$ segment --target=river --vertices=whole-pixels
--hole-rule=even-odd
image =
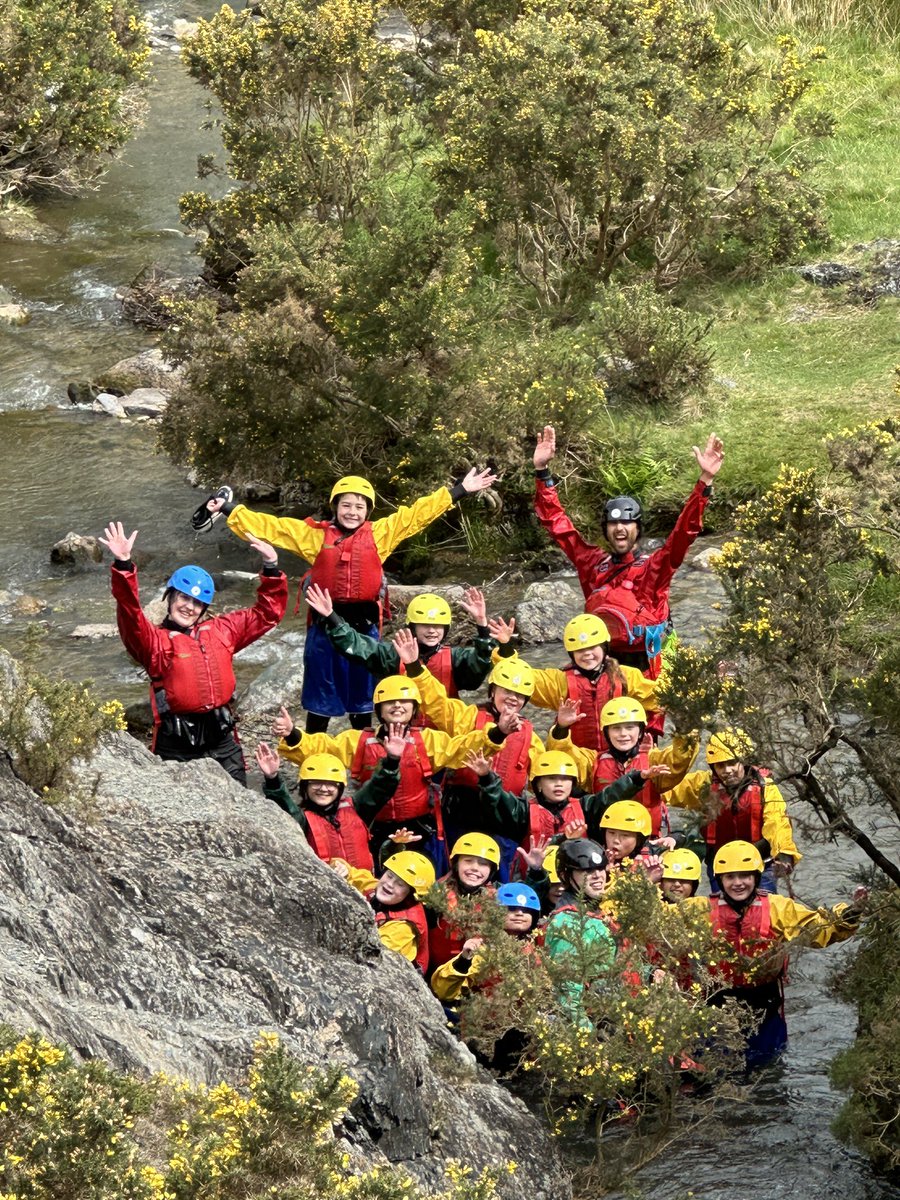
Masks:
[[[145,123],[97,190],[76,201],[48,205],[38,214],[56,235],[48,242],[0,242],[0,279],[33,313],[28,325],[0,331],[0,491],[6,512],[6,531],[0,547],[0,646],[17,651],[26,624],[19,607],[27,596],[42,606],[36,617],[47,629],[42,660],[74,678],[94,677],[101,693],[134,698],[146,688],[114,638],[86,643],[70,636],[77,625],[113,620],[106,567],[98,565],[75,571],[50,565],[50,546],[70,530],[96,534],[113,517],[140,531],[136,552],[145,588],[156,589],[176,562],[197,559],[212,569],[250,569],[249,553],[226,534],[197,544],[186,521],[199,499],[181,472],[155,453],[154,430],[73,409],[66,401],[67,381],[88,376],[149,344],[146,336],[123,321],[114,295],[151,261],[187,274],[198,268],[191,239],[179,231],[177,196],[193,186],[197,155],[216,151],[216,133],[198,129],[205,115],[203,93],[185,74],[173,45],[162,45],[153,56],[154,81]],[[827,1083],[827,1063],[853,1036],[853,1011],[827,995],[827,974],[851,951],[846,946],[804,955],[792,969],[787,1002],[791,1044],[783,1064],[763,1075],[747,1100],[713,1128],[695,1130],[634,1178],[636,1189],[663,1200],[791,1196],[793,1200],[897,1200],[900,1190],[875,1176],[864,1159],[834,1141],[827,1124],[841,1101]],[[859,862],[854,849],[809,844],[795,883],[802,899],[831,903],[848,895]],[[694,570],[680,577],[674,593],[682,630],[693,627],[711,596],[709,578]],[[166,28],[176,16],[192,18],[211,12],[211,4],[159,9],[147,14],[156,29]],[[240,599],[250,586],[234,582],[227,600]],[[535,659],[553,662],[555,653],[547,647]]]

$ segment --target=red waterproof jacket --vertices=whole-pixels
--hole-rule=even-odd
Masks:
[[[202,620],[190,631],[178,632],[154,625],[144,615],[140,604],[136,569],[120,570],[114,567],[112,571],[112,592],[116,602],[119,633],[128,652],[150,676],[152,690],[164,689],[170,710],[175,713],[191,714],[208,712],[229,702],[236,691],[232,657],[278,624],[284,616],[287,605],[287,579],[283,572],[273,575],[261,573],[256,603],[251,607]]]
[[[747,772],[740,788],[736,793],[729,792],[713,772],[710,784],[711,810],[719,813],[716,819],[705,826],[702,832],[709,847],[708,858],[720,847],[733,840],[742,840],[757,843],[763,837],[764,794],[765,786],[770,778],[769,773],[762,768],[750,767]]]
[[[601,671],[596,680],[592,680],[582,672],[571,666],[564,668],[569,699],[576,700],[585,716],[577,721],[570,728],[569,732],[573,742],[577,746],[597,750],[602,749],[604,745],[599,723],[599,713],[608,700],[621,696],[626,690],[620,681],[613,683],[606,671]]]
[[[406,735],[404,751],[400,761],[400,780],[391,800],[378,811],[373,820],[380,822],[396,822],[401,825],[408,820],[428,815],[432,809],[432,798],[431,780],[434,772],[419,729],[409,728]],[[358,783],[365,783],[373,774],[378,764],[387,754],[384,744],[371,729],[362,732],[357,743],[350,769],[351,778]]]

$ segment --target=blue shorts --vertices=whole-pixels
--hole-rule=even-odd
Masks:
[[[373,677],[363,666],[344,657],[334,648],[324,628],[317,624],[311,624],[307,630],[304,652],[304,675],[301,697],[302,706],[308,712],[327,717],[337,717],[349,713],[367,713],[372,711],[372,698],[375,682]],[[372,626],[365,632],[378,639],[378,627]]]

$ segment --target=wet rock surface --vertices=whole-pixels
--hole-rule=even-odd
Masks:
[[[125,734],[115,735],[82,770],[81,783],[93,792],[91,823],[78,822],[41,803],[0,756],[0,853],[5,881],[0,902],[0,1003],[5,1021],[65,1042],[84,1058],[100,1056],[122,1069],[170,1072],[197,1081],[213,1081],[244,1067],[259,1029],[275,1029],[305,1062],[343,1067],[361,1084],[347,1129],[348,1138],[368,1160],[396,1162],[427,1183],[440,1181],[445,1160],[456,1156],[478,1167],[511,1159],[518,1163],[513,1193],[524,1200],[565,1200],[571,1193],[552,1144],[527,1109],[483,1072],[447,1029],[442,1010],[408,962],[381,949],[368,906],[312,854],[295,823],[260,795],[239,787],[214,763],[163,764]]]

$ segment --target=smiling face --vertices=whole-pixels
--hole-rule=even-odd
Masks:
[[[607,726],[604,732],[608,741],[613,748],[621,752],[626,752],[636,747],[639,739],[641,727],[638,723],[629,722]]]
[[[384,702],[377,706],[377,713],[380,721],[384,724],[392,723],[406,725],[413,719],[416,706],[414,701],[398,699]]]
[[[498,713],[512,715],[519,713],[523,708],[526,702],[526,697],[518,693],[513,692],[499,685],[493,685],[491,696],[494,707]]]
[[[638,843],[638,838],[634,833],[611,829],[603,829],[605,847],[608,859],[614,863],[620,863],[626,858],[633,857],[636,851]]]
[[[306,784],[306,795],[309,801],[319,807],[328,807],[337,797],[340,788],[336,783],[318,780],[308,780]]]
[[[737,759],[713,764],[712,768],[719,780],[729,789],[736,787],[741,783],[746,773],[746,769],[742,761]]]
[[[588,899],[598,899],[605,890],[608,877],[606,868],[594,868],[589,871],[576,869],[571,872],[572,885],[575,891],[583,895]]]
[[[411,626],[412,631],[417,640],[422,646],[429,647],[433,647],[438,646],[442,642],[447,631],[447,627],[442,625],[430,625],[417,623]]]
[[[694,885],[693,881],[678,878],[664,877],[661,882],[661,887],[664,897],[668,900],[676,902],[682,899],[690,897],[693,893]]]
[[[507,933],[520,935],[530,931],[535,914],[527,908],[509,908],[507,910],[504,928]]]
[[[390,870],[386,870],[377,885],[375,892],[375,898],[380,902],[387,905],[396,905],[402,903],[411,895],[413,889]]]
[[[757,877],[755,872],[728,872],[718,876],[721,887],[726,896],[738,903],[745,901],[751,898],[757,886]]]
[[[619,555],[623,555],[632,551],[638,540],[640,534],[638,523],[634,521],[608,521],[605,530],[605,537],[613,552]]]
[[[170,593],[168,603],[168,619],[183,629],[192,629],[208,607],[195,598],[173,588]]]
[[[343,529],[350,530],[356,529],[364,523],[367,517],[368,506],[365,497],[355,493],[344,493],[337,498],[335,506],[335,516],[337,522]]]
[[[558,803],[564,801],[570,797],[574,782],[571,777],[560,775],[548,775],[539,777],[535,782],[536,789],[542,797],[554,803]]]
[[[572,651],[572,657],[575,665],[585,671],[594,671],[602,667],[605,659],[605,652],[602,643],[588,648]]]
[[[492,870],[492,864],[486,859],[471,855],[458,855],[454,861],[457,878],[466,887],[472,889],[482,886],[490,877]]]

